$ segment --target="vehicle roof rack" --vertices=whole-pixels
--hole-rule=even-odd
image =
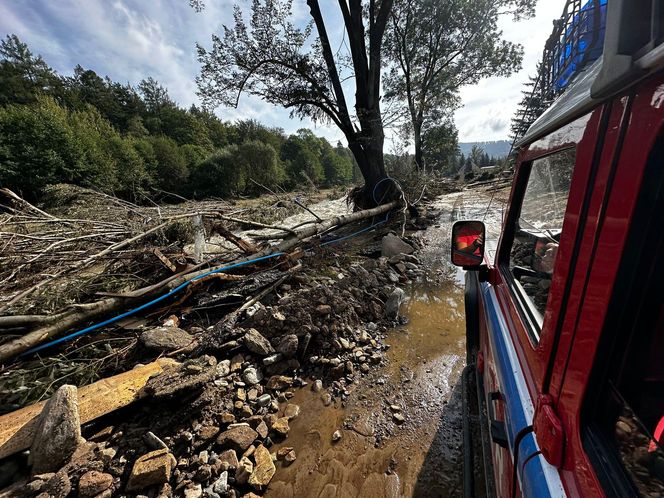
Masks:
[[[561,18],[555,21],[553,33],[546,43],[542,60],[527,108],[515,116],[520,132],[514,134],[513,150],[586,112],[601,101],[624,90],[664,66],[664,0],[568,0]],[[534,114],[530,108],[531,103],[540,104]]]

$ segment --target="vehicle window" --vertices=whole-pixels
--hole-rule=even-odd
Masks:
[[[533,161],[530,173],[516,228],[515,236],[510,253],[509,268],[514,280],[517,290],[522,297],[527,308],[534,316],[536,322],[540,325],[545,310],[553,272],[555,265],[560,237],[569,194],[572,173],[575,161],[575,149],[570,149]]]
[[[630,327],[619,327],[623,336],[608,369],[608,374],[600,393],[593,420],[604,441],[604,456],[612,454],[617,456],[638,494],[643,497],[664,496],[664,364],[661,360],[661,354],[664,349],[664,307],[660,303],[659,308],[655,305],[642,310]]]

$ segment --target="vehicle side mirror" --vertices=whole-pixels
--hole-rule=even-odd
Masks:
[[[452,234],[451,261],[454,265],[463,267],[467,269],[477,269],[484,264],[485,234],[485,226],[483,222],[479,221],[458,221],[453,225]]]

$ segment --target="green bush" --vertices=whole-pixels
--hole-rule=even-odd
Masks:
[[[261,188],[249,180],[250,178],[256,182],[271,188],[278,184],[282,183],[285,177],[285,173],[282,166],[278,161],[276,151],[271,145],[257,141],[248,141],[238,146],[237,151],[237,164],[244,170],[244,174],[247,180],[246,187],[248,192],[257,193],[264,192]]]
[[[153,149],[156,163],[154,173],[152,174],[156,187],[165,191],[177,193],[182,191],[186,184],[189,176],[189,172],[185,155],[175,141],[165,136],[149,137]]]
[[[207,196],[220,197],[225,197],[236,195],[244,190],[246,185],[246,178],[243,165],[238,161],[239,153],[239,148],[236,144],[225,148],[212,155],[198,165],[192,173],[190,184],[193,195],[198,198]]]
[[[69,125],[67,111],[58,106],[52,98],[40,98],[37,103],[30,105],[11,105],[0,109],[0,183],[30,198],[34,198],[42,188],[50,184],[61,182],[75,182],[81,178],[80,172],[83,155],[82,144]]]

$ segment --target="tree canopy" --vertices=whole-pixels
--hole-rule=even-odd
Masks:
[[[413,133],[416,165],[421,169],[424,165],[424,141],[427,135],[433,137],[427,130],[450,120],[451,114],[458,103],[458,92],[463,85],[472,84],[491,76],[507,76],[520,69],[523,52],[522,46],[504,40],[497,23],[501,16],[511,15],[516,19],[533,16],[536,0],[395,0],[385,44],[387,57],[390,63],[385,80],[388,100],[404,106]]]
[[[198,82],[200,95],[208,105],[237,105],[242,94],[257,96],[267,102],[290,109],[293,116],[332,122],[342,131],[369,189],[385,176],[383,153],[384,134],[381,110],[382,43],[393,0],[339,1],[339,16],[343,23],[348,49],[345,53],[333,52],[326,23],[317,0],[307,0],[312,21],[301,29],[293,23],[292,0],[253,0],[247,21],[241,6],[234,6],[234,26],[224,26],[222,35],[212,35],[212,46],[209,50],[199,45],[198,52],[202,68]],[[355,113],[351,114],[343,88],[341,71],[346,69],[355,85]],[[302,157],[308,161],[307,168],[314,172],[317,168],[307,152]]]
[[[67,182],[96,188],[135,200],[144,198],[143,193],[167,192],[179,195],[206,195],[225,196],[258,193],[255,183],[296,187],[302,185],[301,170],[307,170],[311,179],[322,186],[351,182],[352,162],[349,158],[350,151],[343,147],[335,149],[324,139],[316,136],[309,130],[302,130],[289,138],[282,129],[268,127],[254,120],[224,121],[209,111],[195,107],[184,109],[171,98],[166,88],[149,76],[135,87],[112,81],[78,65],[70,76],[60,76],[13,34],[0,42],[0,122],[0,183],[32,199],[45,187],[56,182]],[[294,158],[288,156],[288,143],[306,141],[306,151]]]

